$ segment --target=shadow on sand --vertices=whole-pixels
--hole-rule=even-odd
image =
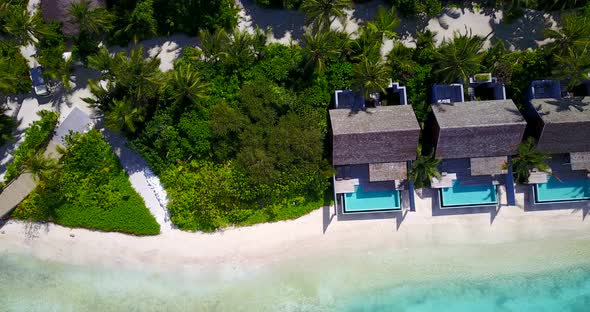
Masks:
[[[262,30],[271,27],[274,38],[279,39],[285,37],[289,33],[293,39],[301,38],[304,32],[304,17],[303,13],[294,10],[276,9],[272,9],[262,8],[256,5],[254,0],[243,0],[241,1],[246,17],[245,23],[249,24],[253,27],[259,26]]]
[[[432,200],[432,217],[441,216],[466,215],[477,214],[483,214],[490,213],[490,227],[494,221],[497,216],[502,205],[500,204],[496,205],[482,206],[467,207],[449,208],[440,208],[440,199],[438,195],[438,190],[427,189],[430,192],[432,192],[431,196]]]
[[[396,223],[396,231],[400,229],[401,226],[407,215],[408,211],[406,210],[400,210],[398,211],[394,211],[378,213],[371,213],[349,214],[344,214],[340,211],[336,211],[336,216],[338,221],[359,221],[366,220],[389,219],[395,219]]]

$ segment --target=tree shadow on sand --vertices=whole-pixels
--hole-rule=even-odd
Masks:
[[[499,39],[507,43],[507,46],[519,50],[524,50],[528,48],[535,48],[539,47],[539,43],[546,39],[543,33],[545,29],[555,27],[559,19],[560,14],[556,12],[550,15],[544,12],[532,11],[526,11],[524,16],[519,18],[508,24],[501,21],[498,24],[494,19],[490,19],[490,24],[493,33],[492,37]]]
[[[301,38],[304,32],[304,14],[298,11],[282,9],[273,9],[263,8],[256,5],[254,0],[240,0],[245,14],[245,24],[254,27],[258,26],[263,29],[271,28],[274,38],[279,39],[285,37],[289,33],[292,39]]]

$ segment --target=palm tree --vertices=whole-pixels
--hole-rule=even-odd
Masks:
[[[12,135],[15,128],[17,124],[16,119],[10,116],[6,113],[8,109],[4,104],[0,104],[0,146],[5,144],[5,143],[14,139],[13,135]]]
[[[219,29],[214,32],[212,32],[206,29],[199,32],[199,36],[201,43],[201,51],[202,51],[206,61],[211,61],[216,62],[221,60],[225,55],[226,48],[228,44],[229,40],[229,36],[224,29]]]
[[[258,26],[254,29],[254,33],[251,36],[252,50],[253,48],[254,53],[259,60],[262,55],[262,52],[266,46],[268,42],[268,38],[272,35],[272,28],[270,27],[265,28],[267,29],[262,29]]]
[[[346,21],[346,14],[345,10],[353,8],[351,0],[305,0],[301,6],[301,10],[305,13],[306,24],[313,27],[314,32],[317,32],[329,30],[331,25],[335,20],[339,20],[342,25],[345,25]]]
[[[585,46],[590,44],[590,24],[590,16],[582,14],[571,13],[569,14],[564,14],[562,17],[563,22],[560,29],[556,30],[552,29],[545,29],[544,32],[545,37],[554,41],[546,45],[546,48],[550,51],[554,51],[558,54],[567,53],[568,50],[573,48],[576,46]]]
[[[437,33],[437,32],[433,31],[426,29],[428,30],[422,31],[418,31],[416,34],[416,40],[415,38],[416,47],[418,50],[427,49],[434,49],[435,47],[435,37]]]
[[[374,21],[369,21],[366,27],[372,31],[379,34],[383,37],[388,39],[392,39],[397,38],[397,33],[393,30],[400,23],[400,19],[396,16],[395,7],[392,6],[390,10],[387,10],[383,7],[379,7],[377,14]]]
[[[144,58],[144,49],[142,46],[131,50],[128,57],[124,52],[116,54],[113,61],[114,66],[111,72],[116,87],[129,91],[122,94],[131,94],[134,96],[133,101],[140,104],[147,103],[149,99],[153,99],[158,93],[163,83],[163,75],[159,68],[160,64],[160,60],[157,55],[152,57]]]
[[[395,77],[393,78],[405,81],[410,79],[418,65],[413,59],[413,54],[415,50],[406,46],[402,43],[400,41],[396,41],[392,49],[387,57],[387,63]]]
[[[389,78],[390,76],[386,67],[378,58],[371,58],[365,57],[358,63],[353,65],[353,87],[360,89],[364,96],[368,98],[369,94],[376,92],[384,92],[389,83]]]
[[[30,173],[39,181],[47,181],[59,167],[58,159],[50,158],[45,156],[43,151],[37,151],[28,158],[23,165],[24,171]]]
[[[556,65],[553,70],[553,74],[556,79],[565,80],[567,81],[568,90],[571,90],[582,83],[583,81],[588,80],[590,71],[590,55],[588,52],[588,46],[582,48],[578,47],[569,48],[563,55],[555,55],[555,61]]]
[[[0,94],[12,94],[17,93],[18,78],[10,71],[11,61],[9,58],[4,57],[0,57]]]
[[[189,66],[181,66],[173,71],[168,81],[171,92],[169,99],[172,100],[174,105],[179,105],[187,101],[193,104],[198,104],[198,99],[205,99],[209,90],[209,84],[202,80],[198,72]]]
[[[361,60],[366,57],[375,58],[381,58],[381,48],[383,41],[383,36],[378,32],[374,31],[368,27],[363,27],[358,29],[358,38],[351,41],[351,44],[353,52],[353,59],[357,60]]]
[[[435,72],[441,76],[442,82],[449,83],[457,82],[458,80],[462,80],[464,84],[468,84],[470,75],[477,73],[481,68],[481,61],[483,57],[482,51],[484,39],[478,36],[472,36],[471,33],[463,35],[456,32],[452,41],[444,41],[434,55],[435,59],[435,68],[437,68]]]
[[[120,100],[113,100],[109,110],[105,115],[105,122],[106,126],[114,130],[123,132],[134,133],[137,129],[137,122],[143,122],[144,115],[138,107],[134,107],[133,103],[125,97],[124,99]]]
[[[441,161],[433,157],[433,152],[428,155],[421,155],[421,150],[419,147],[418,154],[418,158],[413,162],[412,167],[408,175],[410,180],[414,183],[415,188],[420,189],[418,188],[429,187],[433,178],[440,178],[441,175],[437,167]]]
[[[30,16],[26,9],[21,9],[16,6],[5,16],[3,28],[4,32],[14,39],[16,43],[23,46],[28,44],[37,42],[41,37],[46,36],[48,37],[53,35],[53,33],[49,27],[44,23],[39,11]]]
[[[131,38],[136,43],[145,38],[153,37],[157,35],[157,21],[154,17],[154,8],[153,1],[143,0],[145,1],[137,1],[135,7],[125,19],[128,23],[126,27],[122,28],[115,32],[114,36],[117,38]]]
[[[102,111],[107,111],[109,106],[112,102],[114,98],[114,87],[111,81],[104,83],[92,79],[88,79],[88,84],[90,91],[95,98],[86,97],[81,99],[85,102],[91,105],[91,107],[98,108]]]
[[[222,58],[223,63],[230,68],[234,69],[236,68],[249,66],[254,60],[254,48],[255,38],[245,30],[234,29],[229,39],[228,45],[224,46],[224,52]]]
[[[106,32],[112,29],[112,24],[114,20],[114,16],[103,6],[100,5],[92,9],[90,0],[73,1],[67,11],[71,18],[70,21],[79,26],[79,32],[96,35]]]
[[[73,58],[64,59],[64,46],[63,43],[47,49],[41,49],[39,55],[37,58],[40,64],[44,67],[44,77],[50,80],[57,80],[64,86],[67,91],[71,90],[70,80],[73,70]]]
[[[97,52],[97,53],[88,57],[88,67],[101,72],[102,74],[101,78],[109,78],[109,73],[112,73],[114,62],[113,58],[106,47],[102,46]]]
[[[306,69],[313,68],[315,73],[320,74],[324,72],[328,60],[332,57],[337,57],[340,53],[339,47],[337,46],[338,40],[335,40],[335,33],[329,31],[313,34],[308,30],[303,36],[303,40],[304,44],[303,53],[306,60]]]
[[[546,154],[541,152],[536,149],[536,143],[534,138],[529,137],[526,141],[520,144],[517,150],[517,156],[512,158],[513,171],[515,179],[518,183],[527,183],[531,170],[536,169],[548,173],[550,172],[550,168],[547,162],[551,157]]]

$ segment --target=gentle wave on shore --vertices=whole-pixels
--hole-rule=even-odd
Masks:
[[[339,254],[310,254],[308,258],[293,258],[270,264],[262,268],[230,267],[214,272],[155,272],[144,266],[133,269],[83,266],[38,259],[27,254],[10,253],[0,254],[0,307],[6,311],[481,311],[584,311],[590,302],[590,244],[585,240],[540,240],[480,246],[476,245],[442,246],[427,248],[385,249],[351,253],[342,250]]]

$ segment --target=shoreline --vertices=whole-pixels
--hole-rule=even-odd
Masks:
[[[543,245],[559,254],[571,264],[584,264],[590,255],[590,222],[583,220],[583,211],[567,209],[527,212],[517,207],[502,207],[490,226],[490,215],[486,213],[442,216],[433,216],[429,201],[421,199],[416,212],[408,212],[402,221],[392,218],[343,221],[334,215],[326,228],[326,208],[320,208],[298,219],[238,228],[231,228],[211,234],[185,232],[178,230],[166,231],[157,236],[139,237],[116,233],[98,232],[82,229],[72,229],[53,224],[32,224],[11,220],[0,229],[0,254],[26,254],[45,261],[53,261],[76,265],[88,265],[106,268],[119,267],[156,272],[180,271],[190,273],[250,273],[283,266],[301,267],[300,263],[329,263],[335,260],[354,263],[358,257],[368,257],[365,261],[373,261],[370,255],[382,260],[393,259],[426,267],[435,258],[440,258],[442,262],[457,262],[457,268],[467,265],[478,267],[477,263],[470,264],[469,260],[497,258],[496,263],[508,264],[514,255],[501,256],[504,249],[521,250],[533,259],[554,256],[538,247]],[[535,270],[543,268],[531,262],[528,269]],[[527,269],[527,263],[523,262],[519,271]],[[453,255],[459,256],[462,260],[454,259]]]

